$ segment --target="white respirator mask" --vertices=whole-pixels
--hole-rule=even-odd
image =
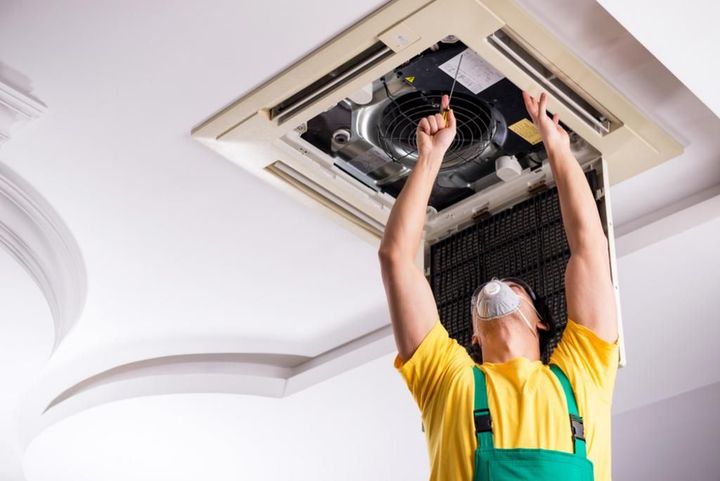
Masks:
[[[537,336],[537,332],[520,308],[522,300],[528,301],[525,298],[520,296],[512,289],[507,281],[519,285],[519,283],[508,279],[500,280],[493,276],[492,280],[480,286],[473,295],[472,300],[473,317],[481,321],[487,321],[502,318],[517,312],[534,335]],[[531,305],[534,311],[541,317],[532,303]],[[535,297],[533,292],[530,296]]]

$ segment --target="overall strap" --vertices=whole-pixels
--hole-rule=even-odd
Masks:
[[[583,421],[579,414],[573,390],[570,382],[559,366],[551,363],[550,368],[558,379],[563,389],[567,402],[570,420],[570,424],[573,441],[574,450],[575,454],[582,457],[586,457],[586,444],[584,436],[584,426]]]
[[[494,447],[493,443],[492,422],[489,410],[488,404],[485,375],[476,364],[473,369],[475,383],[474,396],[474,421],[477,439],[477,448],[490,449]]]

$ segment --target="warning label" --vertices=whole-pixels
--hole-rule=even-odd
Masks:
[[[527,142],[534,145],[542,141],[542,138],[539,132],[533,123],[525,118],[509,126],[509,129],[518,135],[522,138]]]

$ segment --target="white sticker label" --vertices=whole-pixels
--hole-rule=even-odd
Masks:
[[[457,55],[439,66],[440,69],[449,75],[454,78],[456,74],[461,55],[462,57],[462,62],[460,66],[460,71],[457,75],[457,82],[462,85],[475,94],[477,94],[503,78],[504,77],[472,49],[468,48]]]

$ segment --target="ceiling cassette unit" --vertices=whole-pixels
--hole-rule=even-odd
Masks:
[[[325,212],[372,243],[379,242],[391,208],[416,162],[415,127],[421,117],[438,112],[441,94],[448,93],[457,74],[452,103],[458,122],[457,136],[446,156],[429,201],[425,237],[430,244],[485,216],[526,200],[533,192],[554,184],[541,139],[524,109],[521,89],[536,95],[545,90],[549,95],[548,110],[559,115],[571,136],[574,153],[585,170],[597,168],[606,188],[642,172],[681,153],[683,148],[516,4],[506,0],[400,0],[391,2],[195,128],[193,137],[270,184]]]

